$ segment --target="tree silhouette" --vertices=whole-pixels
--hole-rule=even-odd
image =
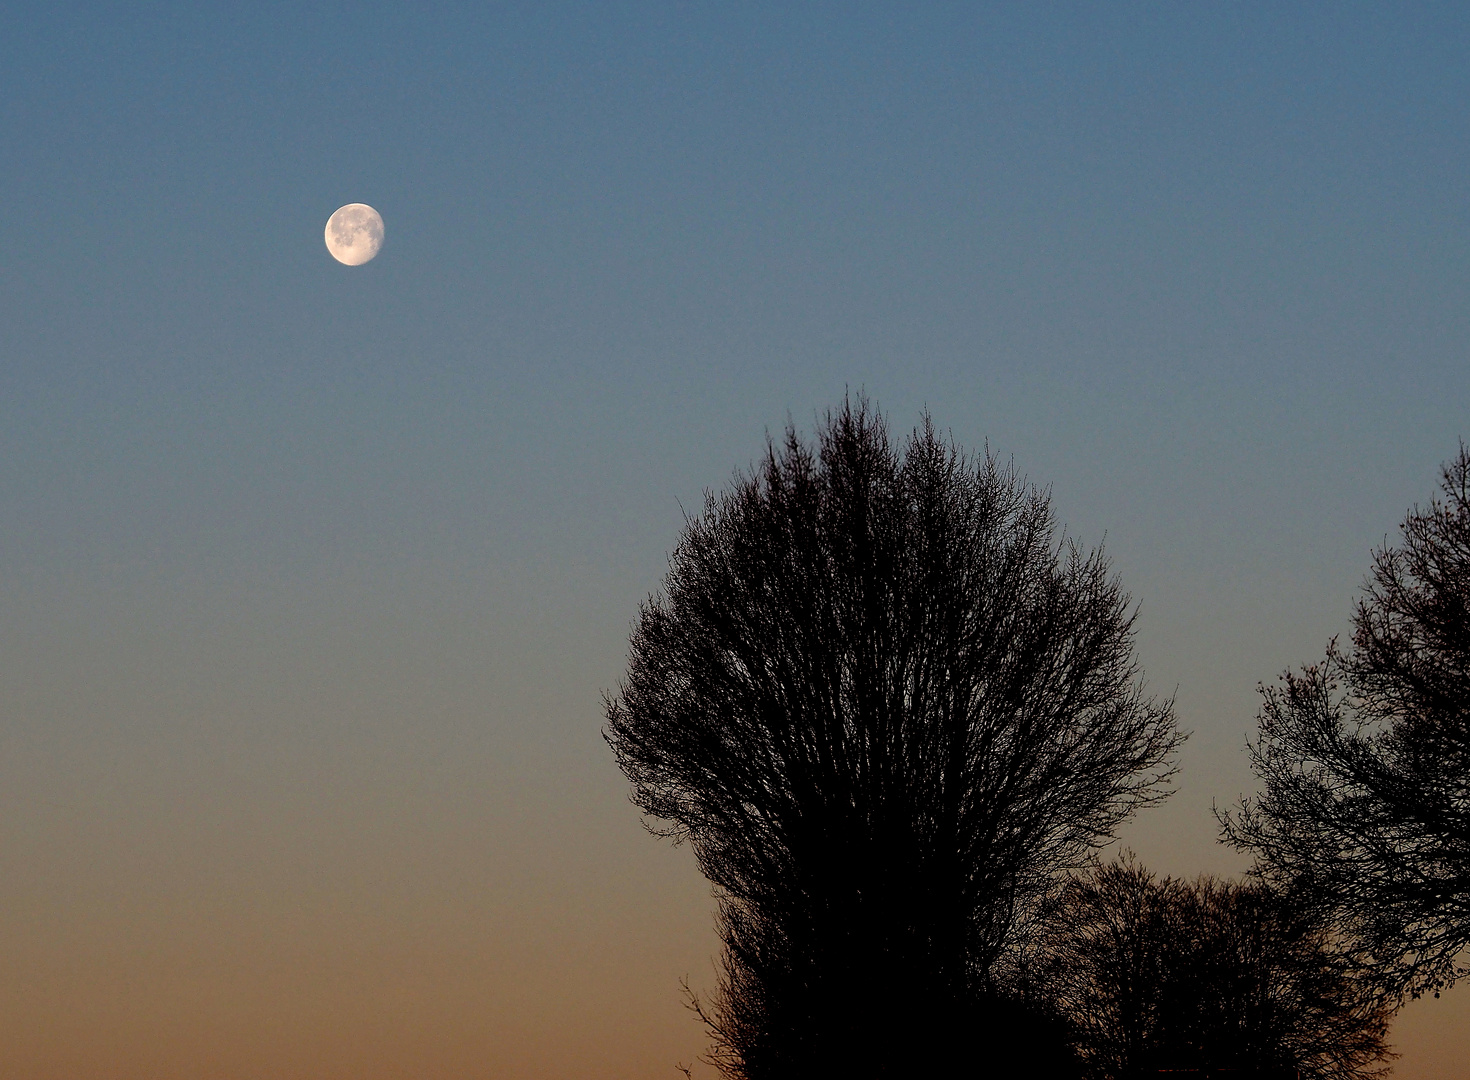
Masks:
[[[695,1003],[714,1035],[712,1058],[728,1075],[756,1078],[797,1075],[905,1076],[968,1059],[978,1069],[1043,1021],[1000,999],[992,971],[1016,923],[1060,871],[1077,866],[1136,809],[1165,797],[1178,736],[1170,705],[1146,697],[1132,651],[1132,613],[1102,554],[1057,537],[1047,497],[988,456],[972,460],[937,436],[927,418],[901,449],[892,446],[881,414],[850,400],[827,418],[812,446],[790,429],[759,465],[687,519],[660,595],[645,603],[632,635],[627,679],[607,705],[607,738],[655,832],[689,843],[718,896],[724,973],[713,1003]]]
[[[1466,971],[1457,961],[1470,945],[1470,454],[1462,443],[1458,457],[1442,468],[1442,498],[1405,516],[1402,545],[1378,550],[1355,615],[1351,650],[1329,645],[1325,660],[1264,688],[1258,739],[1250,748],[1251,762],[1264,787],[1260,796],[1221,818],[1224,839],[1255,854],[1262,879],[1309,893],[1392,989],[1414,995],[1451,984]]]
[[[1192,882],[1156,878],[1131,857],[1071,879],[1050,908],[1025,975],[1067,1020],[1088,1080],[1116,1080],[1175,1070],[1227,1069],[1242,1075],[1302,1077],[1306,1080],[1362,1080],[1387,1073],[1385,1036],[1392,1009],[1313,914],[1312,906],[1259,883],[1241,884],[1205,877]]]

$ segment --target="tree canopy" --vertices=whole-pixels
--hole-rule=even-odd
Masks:
[[[1064,1019],[1088,1080],[1117,1080],[1169,1071],[1231,1069],[1251,1075],[1303,1077],[1307,1080],[1364,1080],[1386,1074],[1389,1052],[1384,1040],[1392,1010],[1304,899],[1256,882],[1230,882],[1207,876],[1191,881],[1156,877],[1130,857],[1071,878],[1047,912],[1023,972],[1030,984]]]
[[[1462,443],[1459,455],[1442,469],[1441,495],[1427,507],[1411,509],[1403,522],[1401,544],[1378,549],[1354,615],[1351,647],[1329,644],[1325,659],[1264,688],[1258,735],[1249,752],[1263,791],[1221,818],[1225,840],[1256,855],[1256,872],[1265,880],[1310,894],[1391,988],[1414,995],[1450,984],[1466,973],[1462,958],[1470,942],[1470,453]]]
[[[1058,534],[1046,495],[987,454],[972,459],[936,433],[927,418],[900,447],[893,444],[882,416],[859,400],[830,413],[811,444],[790,428],[753,471],[706,498],[703,514],[687,518],[661,591],[643,606],[631,637],[628,675],[608,704],[606,736],[653,830],[689,844],[718,895],[724,976],[715,1001],[700,1006],[715,1038],[714,1058],[729,1074],[756,1078],[803,1073],[897,1076],[988,1052],[974,1042],[985,1024],[1044,1022],[1005,1011],[992,971],[1021,915],[1138,809],[1166,797],[1179,735],[1170,704],[1148,696],[1133,652],[1133,610],[1103,554]]]

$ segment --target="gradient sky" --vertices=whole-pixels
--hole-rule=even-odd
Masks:
[[[1243,859],[1215,844],[1210,807],[1246,791],[1256,683],[1316,657],[1343,630],[1370,558],[1470,431],[1470,16],[1463,4],[196,4],[9,4],[0,25],[0,1078],[324,1080],[671,1077],[705,1045],[677,983],[712,984],[711,898],[688,853],[646,837],[601,737],[600,693],[616,687],[638,602],[657,587],[683,511],[756,457],[789,417],[806,429],[849,388],[866,390],[902,432],[926,409],[965,446],[988,445],[1046,486],[1072,535],[1102,540],[1137,601],[1142,665],[1192,731],[1175,800],[1132,825],[1124,839],[1161,873],[1237,872]],[[1406,1080],[1448,1080],[1470,1059],[1470,987],[1404,1012],[1395,1034]],[[321,229],[335,207],[356,200],[382,212],[388,240],[376,261],[352,270],[329,259]]]

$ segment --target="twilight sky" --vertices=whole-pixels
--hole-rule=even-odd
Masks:
[[[1052,491],[1058,517],[1087,543],[1103,538],[1140,609],[1139,658],[1192,731],[1175,800],[1132,825],[1124,839],[1161,873],[1237,872],[1243,859],[1215,844],[1210,806],[1251,788],[1242,745],[1254,725],[1256,683],[1313,658],[1344,629],[1369,559],[1470,431],[1470,13],[1457,4],[601,4],[12,4],[0,26],[0,1079],[669,1078],[704,1047],[677,982],[712,983],[711,901],[688,853],[646,837],[601,737],[600,693],[616,686],[638,602],[657,586],[682,517],[791,418],[805,429],[849,387],[865,389],[903,432],[926,409],[965,446],[989,446]],[[1405,1080],[1448,1080],[1470,1054],[1470,987],[1409,1008],[1395,1030]],[[326,253],[323,223],[348,201],[376,206],[388,233],[377,260],[349,270]]]

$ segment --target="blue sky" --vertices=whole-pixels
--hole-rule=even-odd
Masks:
[[[805,429],[849,388],[867,391],[902,431],[925,409],[960,442],[1013,457],[1083,540],[1104,538],[1140,609],[1140,659],[1193,731],[1176,800],[1128,836],[1160,871],[1237,870],[1239,858],[1214,846],[1209,806],[1249,787],[1241,743],[1253,726],[1255,682],[1314,658],[1346,622],[1369,558],[1469,431],[1470,17],[1460,5],[595,4],[581,5],[13,5],[0,35],[0,537],[0,921],[13,927],[8,954],[89,1026],[116,1033],[79,1059],[62,1033],[13,1051],[30,1076],[127,1059],[135,1034],[172,1039],[167,1020],[130,1019],[104,939],[179,957],[214,948],[244,881],[265,882],[253,955],[276,955],[344,904],[373,926],[444,926],[439,943],[520,941],[531,994],[495,964],[422,968],[423,985],[452,986],[434,1015],[499,1017],[435,1039],[509,1075],[642,1075],[700,1047],[678,1004],[677,976],[707,971],[709,903],[687,857],[644,838],[600,737],[599,693],[616,684],[636,603],[657,585],[685,508],[752,460],[789,417]],[[177,1067],[337,1076],[357,1068],[320,1031],[396,1030],[378,999],[342,1007],[278,1051],[252,1050],[240,1003],[183,1017],[207,1033]],[[376,261],[352,270],[331,262],[320,237],[331,210],[356,200],[382,211],[388,240]],[[334,991],[301,977],[292,996],[330,1000],[386,957],[340,944],[320,953]],[[568,994],[599,1016],[580,1051],[555,1028]],[[1399,1075],[1434,1077],[1432,1024]],[[602,975],[573,959],[621,934]],[[192,984],[164,964],[155,993],[173,1002]],[[200,935],[187,949],[164,930],[181,918]],[[446,1050],[442,1075],[480,1075]],[[257,1023],[279,1021],[262,989]]]

